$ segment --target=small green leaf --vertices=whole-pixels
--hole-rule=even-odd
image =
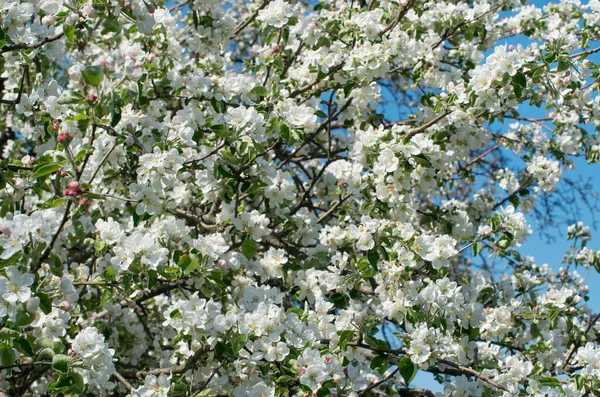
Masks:
[[[378,355],[371,360],[370,367],[371,369],[378,372],[379,374],[383,375],[387,369],[388,369],[389,365],[386,359],[382,356]]]
[[[233,342],[233,350],[236,355],[246,344],[248,340],[248,336],[244,334],[244,335],[237,336]]]
[[[289,142],[290,138],[290,131],[289,126],[288,126],[285,124],[281,124],[280,127],[280,136],[284,141]]]
[[[31,345],[28,340],[22,337],[18,337],[13,340],[13,347],[17,349],[19,351],[29,357],[33,357],[34,355],[33,349]]]
[[[69,42],[73,43],[75,40],[74,34],[75,30],[75,27],[72,25],[63,24],[63,31],[65,36]]]
[[[543,386],[552,386],[550,387],[560,386],[561,384],[560,380],[550,377],[545,377],[541,378],[537,381]]]
[[[264,97],[268,95],[268,92],[266,88],[262,86],[255,86],[250,92],[250,94],[256,95],[260,97]]]
[[[34,166],[33,172],[33,176],[37,178],[37,177],[41,177],[52,173],[58,170],[62,167],[62,165],[58,163],[50,162],[52,163],[43,163],[38,166]]]
[[[520,85],[520,86],[525,87],[527,86],[527,79],[523,72],[519,71],[512,77],[512,80],[513,84]]]
[[[47,295],[42,293],[38,293],[37,296],[40,300],[40,304],[39,306],[40,308],[44,314],[49,314],[52,310],[52,302],[50,299]]]
[[[39,337],[34,341],[34,345],[38,351],[44,348],[51,348],[52,350],[54,342],[51,338],[43,337]]]
[[[404,356],[400,361],[398,365],[399,371],[405,382],[405,385],[409,385],[416,375],[419,368],[412,362],[410,358]]]
[[[108,19],[103,22],[103,33],[105,32],[104,31],[109,32],[117,33],[121,31],[121,26],[117,19],[113,18],[109,18],[111,19]]]
[[[316,394],[317,396],[318,397],[327,397],[331,395],[331,393],[329,389],[321,387],[321,388],[318,389]]]
[[[53,359],[53,358],[55,354],[54,350],[50,348],[42,348],[37,354],[37,356],[41,359],[49,359],[49,360]]]
[[[89,85],[96,86],[100,85],[103,79],[104,75],[104,70],[103,66],[95,65],[97,66],[89,66],[85,67],[82,71],[82,76],[85,83]]]
[[[25,305],[21,303],[17,307],[17,313],[16,315],[15,324],[21,327],[31,324],[35,318],[35,314],[28,312]]]
[[[223,357],[225,353],[226,349],[226,347],[224,343],[220,341],[218,341],[214,349],[215,354],[215,358],[219,359]]]
[[[257,250],[257,245],[255,241],[251,239],[246,239],[242,244],[242,252],[245,257],[250,260],[255,254]]]
[[[342,350],[345,350],[347,346],[352,340],[354,336],[354,331],[350,330],[339,331],[339,345]]]
[[[481,251],[482,245],[479,243],[474,243],[473,246],[473,256],[477,256]]]
[[[69,378],[71,378],[71,386],[69,390],[69,393],[73,395],[83,395],[85,388],[85,384],[83,378],[80,374],[76,373],[69,374]]]
[[[570,66],[570,64],[564,60],[560,59],[558,64],[557,71],[560,72],[568,70]]]
[[[57,354],[53,357],[52,362],[52,368],[57,371],[61,373],[65,373],[65,374],[69,372],[69,356],[62,354]]]
[[[13,348],[7,347],[0,349],[0,359],[3,365],[7,366],[12,365],[15,363],[16,359],[16,355]]]

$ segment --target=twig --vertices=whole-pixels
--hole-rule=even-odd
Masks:
[[[465,367],[459,364],[446,360],[442,359],[439,363],[455,368],[459,370],[465,374],[473,376],[491,385],[496,388],[504,391],[508,391],[506,388],[494,381],[490,378],[473,369]]]
[[[234,30],[234,34],[237,35],[251,23],[255,20],[258,15],[259,11],[263,9],[270,1],[271,0],[264,0],[262,4],[258,7],[252,15],[244,21],[238,25],[236,27]]]
[[[363,396],[364,395],[368,392],[378,387],[392,378],[398,373],[400,368],[398,366],[395,370],[390,373],[387,377],[380,381],[375,383],[374,384],[359,392],[359,396]]]
[[[125,388],[131,391],[133,390],[133,386],[117,371],[116,370],[113,374],[114,377],[125,386]]]
[[[22,76],[21,78],[19,90],[17,98],[13,100],[8,100],[0,99],[0,103],[5,104],[16,104],[20,103],[24,87],[24,81],[29,69],[29,65],[26,64],[24,67]]]

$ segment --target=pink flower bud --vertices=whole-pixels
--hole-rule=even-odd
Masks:
[[[63,311],[64,309],[67,313],[68,312],[72,311],[73,307],[72,303],[68,300],[64,300],[62,303]]]
[[[0,233],[4,234],[8,236],[10,236],[11,232],[9,225],[5,223],[4,223],[0,225]]]
[[[64,130],[62,130],[59,134],[57,138],[58,143],[67,144],[73,139],[73,137],[68,131]]]
[[[515,50],[515,46],[514,45],[510,45],[509,47],[509,51],[514,51]]]
[[[89,200],[87,200],[89,199],[85,197],[80,200],[80,205],[84,206],[87,205]]]
[[[98,101],[98,97],[92,93],[85,98],[85,101],[91,104],[96,104]]]

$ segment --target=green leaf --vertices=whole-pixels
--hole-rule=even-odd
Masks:
[[[405,385],[409,385],[416,375],[419,368],[412,362],[410,358],[404,357],[399,361],[398,368],[399,366],[399,371],[405,382]]]
[[[375,371],[376,371],[380,374],[383,375],[387,369],[388,369],[389,365],[386,359],[382,356],[378,355],[378,356],[374,357],[370,364],[370,368]]]
[[[262,86],[257,86],[253,88],[249,93],[260,97],[264,97],[268,95],[268,92],[266,88]]]
[[[7,347],[0,349],[0,359],[3,365],[7,366],[10,365],[14,364],[16,360],[16,355],[13,348]]]
[[[423,153],[413,156],[413,158],[417,164],[421,165],[425,167],[432,167],[432,163],[429,160]]]
[[[25,305],[21,303],[17,307],[17,313],[16,315],[15,324],[21,327],[31,324],[35,318],[35,314],[28,312]]]
[[[527,85],[527,79],[523,72],[519,71],[512,77],[512,80],[513,84],[519,85],[523,87],[526,87]]]
[[[50,348],[52,349],[54,344],[53,340],[51,338],[43,337],[39,337],[34,341],[34,345],[38,351],[44,348]]]
[[[65,348],[65,346],[60,342],[56,341],[55,343],[54,341],[52,348],[55,353],[60,353],[64,352]]]
[[[377,266],[379,258],[379,253],[378,255],[377,249],[371,249],[367,254],[367,258],[371,266],[377,270]]]
[[[484,288],[479,292],[477,299],[478,302],[485,303],[491,298],[492,298],[495,293],[495,289],[493,286],[489,286]]]
[[[249,260],[254,256],[257,250],[257,245],[255,241],[249,238],[249,239],[244,240],[242,244],[242,252],[245,257]]]
[[[103,23],[103,34],[106,30],[106,32],[111,32],[116,33],[120,32],[121,28],[121,26],[117,19],[113,18],[109,18],[111,19],[106,19]]]
[[[244,335],[237,336],[233,342],[233,350],[236,355],[246,344],[248,340],[248,336],[244,334]]]
[[[73,43],[75,40],[74,34],[75,30],[75,27],[72,25],[63,24],[63,31],[65,36],[69,42]]]
[[[557,71],[560,72],[565,71],[569,69],[570,65],[569,63],[562,59],[560,59],[558,64]]]
[[[386,341],[375,338],[372,336],[367,335],[364,338],[365,341],[369,346],[384,350],[389,350],[390,348],[389,344]]]
[[[28,340],[22,337],[18,337],[13,340],[13,347],[17,349],[19,351],[29,357],[33,357],[34,355],[33,349],[31,345]]]
[[[0,330],[0,340],[3,340],[8,341],[14,339],[12,338],[17,338],[21,335],[18,331],[8,328],[5,327]]]
[[[561,386],[561,384],[560,380],[557,379],[552,377],[544,377],[542,378],[541,378],[537,381],[543,386],[550,386],[552,387]]]
[[[331,393],[329,389],[321,387],[321,388],[318,389],[316,394],[317,396],[318,397],[326,397],[331,395]]]
[[[38,293],[37,296],[40,300],[40,304],[39,306],[43,313],[47,315],[48,314],[52,311],[52,302],[49,297],[45,294],[41,293]]]
[[[57,354],[53,357],[52,362],[52,368],[57,371],[61,373],[65,373],[65,374],[69,372],[69,356],[62,354]]]
[[[52,173],[60,169],[62,166],[61,164],[52,162],[48,163],[48,161],[37,166],[34,165],[33,174],[34,177],[41,177]]]
[[[479,243],[474,243],[473,246],[473,256],[477,256],[481,251],[482,245]]]
[[[118,124],[121,118],[121,108],[120,106],[122,102],[118,96],[116,96],[114,92],[112,94],[110,107],[111,115],[111,119],[110,124],[113,128],[114,127]]]
[[[83,378],[80,374],[76,373],[69,374],[69,378],[71,378],[71,386],[69,390],[70,393],[76,395],[83,395],[85,388],[85,386]]]
[[[226,349],[226,347],[224,343],[220,341],[218,341],[214,348],[215,354],[215,358],[219,359],[223,357],[225,353]]]
[[[60,258],[55,254],[51,254],[48,259],[47,262],[49,264],[50,268],[52,274],[58,277],[62,277],[63,273],[63,265]]]
[[[52,360],[55,354],[55,352],[53,349],[49,348],[43,348],[37,353],[37,357],[38,357],[41,359],[45,359]]]
[[[354,331],[350,330],[339,331],[339,345],[342,350],[345,350],[347,346],[352,340],[354,336]]]
[[[112,289],[108,288],[107,288],[103,290],[100,305],[100,307],[102,307],[111,300],[113,296],[113,292]]]
[[[82,76],[85,83],[89,85],[96,86],[100,85],[103,79],[104,75],[104,70],[103,66],[95,65],[97,66],[89,66],[85,67],[82,71]]]
[[[280,127],[280,136],[284,141],[289,142],[290,138],[290,131],[289,126],[288,126],[285,124],[281,124]]]

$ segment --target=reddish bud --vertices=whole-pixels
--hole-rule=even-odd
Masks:
[[[73,137],[68,131],[64,130],[62,130],[59,134],[57,138],[58,143],[67,144],[72,141]]]

